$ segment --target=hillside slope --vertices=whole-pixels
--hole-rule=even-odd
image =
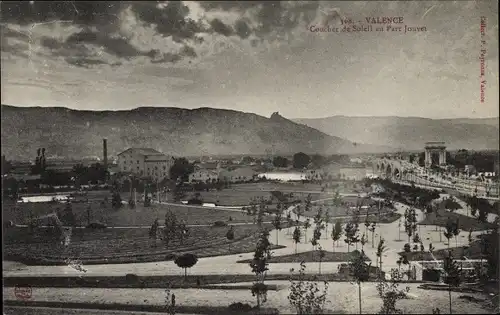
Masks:
[[[450,150],[463,148],[476,150],[493,149],[499,149],[499,131],[498,118],[472,119],[432,119],[413,117],[358,117],[334,116],[325,118],[313,119],[295,119],[295,121],[309,126],[331,135],[335,135],[353,141],[401,148],[405,150],[421,150],[427,141],[444,141]]]
[[[48,108],[38,107],[18,107],[2,105],[2,154],[12,159],[33,157],[38,147],[45,147],[50,155],[58,155],[74,158],[93,155],[102,156],[102,138],[108,138],[108,155],[113,156],[129,147],[151,147],[176,156],[259,154],[273,153],[280,154],[288,154],[302,151],[308,153],[329,153],[380,152],[388,149],[370,145],[356,144],[341,138],[327,135],[310,127],[293,122],[280,116],[276,112],[270,119],[254,114],[228,110],[206,108],[192,109],[143,107],[127,111],[80,111],[57,107]]]

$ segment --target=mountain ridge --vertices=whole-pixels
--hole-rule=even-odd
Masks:
[[[378,116],[366,116],[362,117],[337,115],[324,118],[300,119],[294,119],[295,122],[301,123],[329,134],[333,134],[352,141],[367,142],[377,145],[384,145],[394,147],[399,147],[405,150],[421,150],[427,141],[444,141],[448,149],[453,150],[462,148],[475,150],[498,149],[499,132],[499,118],[459,118],[437,119],[418,117]]]
[[[150,147],[175,156],[224,155],[259,154],[292,154],[298,152],[327,154],[342,153],[381,152],[394,150],[388,147],[359,143],[354,143],[339,137],[328,135],[313,128],[292,121],[281,116],[277,113],[268,118],[252,113],[248,113],[227,109],[216,109],[207,107],[192,109],[172,107],[140,107],[131,110],[103,111],[76,110],[63,107],[19,107],[8,105],[2,105],[2,153],[11,158],[31,157],[38,147],[46,147],[49,154],[55,154],[72,158],[93,155],[102,156],[102,138],[108,138],[108,150],[110,157],[130,147]]]

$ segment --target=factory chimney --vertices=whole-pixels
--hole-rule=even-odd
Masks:
[[[108,167],[108,161],[107,144],[107,139],[103,139],[103,161],[104,167],[107,171]]]

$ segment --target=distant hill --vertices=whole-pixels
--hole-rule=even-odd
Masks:
[[[433,119],[413,117],[360,117],[334,116],[325,118],[311,119],[293,119],[297,122],[311,127],[331,135],[335,135],[353,141],[394,147],[406,150],[421,150],[427,141],[444,141],[450,150],[465,148],[474,150],[499,149],[499,118],[470,119],[466,118],[460,119]]]
[[[304,125],[298,124],[282,117],[276,113],[268,118],[249,113],[227,110],[207,108],[194,109],[141,107],[137,109],[125,111],[81,111],[58,107],[18,107],[2,105],[2,153],[9,159],[24,159],[34,157],[38,147],[45,147],[48,155],[56,155],[74,158],[93,155],[102,156],[102,138],[107,138],[109,156],[113,156],[130,147],[150,147],[175,156],[258,154],[274,153],[279,154],[292,154],[297,152],[330,154],[339,153],[384,152],[390,148],[351,142],[335,136],[331,136]]]

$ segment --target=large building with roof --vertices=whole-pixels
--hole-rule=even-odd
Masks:
[[[129,173],[143,177],[150,177],[156,180],[161,180],[165,178],[169,178],[169,171],[174,162],[174,158],[151,148],[130,148],[118,154],[118,169],[122,172]]]

